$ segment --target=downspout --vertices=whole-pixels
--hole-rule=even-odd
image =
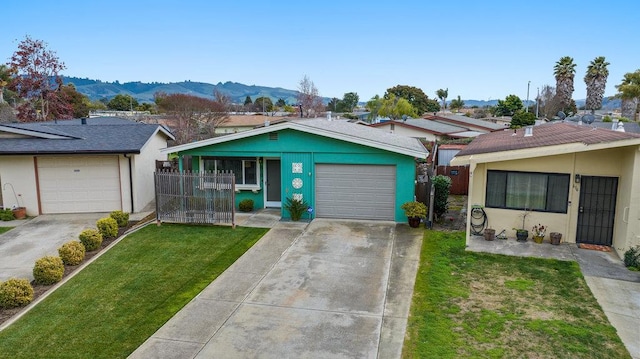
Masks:
[[[131,213],[135,213],[134,208],[134,200],[133,185],[133,181],[131,156],[128,154],[123,154],[124,157],[128,159],[129,177],[130,193],[130,197]]]

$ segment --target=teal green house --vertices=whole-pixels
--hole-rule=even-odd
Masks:
[[[205,171],[232,170],[236,178],[236,207],[241,200],[248,198],[253,200],[255,209],[271,207],[280,208],[287,198],[296,198],[305,200],[313,210],[302,218],[332,218],[386,220],[399,222],[407,220],[400,207],[404,202],[414,200],[416,160],[428,158],[428,152],[418,139],[398,135],[362,125],[340,120],[320,119],[300,119],[163,149],[164,153],[177,154],[179,161],[180,170]],[[289,218],[287,211],[282,208],[282,218]]]

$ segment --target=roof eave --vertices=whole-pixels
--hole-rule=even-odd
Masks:
[[[558,155],[570,153],[584,152],[623,147],[634,146],[640,146],[640,138],[636,138],[617,141],[593,144],[587,144],[582,142],[548,146],[537,147],[522,149],[481,153],[461,156],[455,156],[451,161],[451,165],[467,165],[473,163],[484,163],[506,161]]]

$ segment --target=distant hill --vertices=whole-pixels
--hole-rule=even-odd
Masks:
[[[87,96],[92,100],[109,99],[119,94],[128,94],[140,102],[153,102],[155,93],[159,92],[188,94],[212,99],[215,90],[229,96],[234,103],[244,103],[246,96],[250,96],[252,100],[263,96],[271,98],[274,103],[281,98],[288,104],[296,104],[298,91],[279,88],[251,85],[251,86],[233,82],[229,82],[214,84],[187,81],[174,83],[163,83],[155,82],[151,83],[133,82],[121,83],[117,82],[106,82],[84,78],[70,77],[63,77],[64,84],[73,83],[77,91]]]
[[[119,94],[126,94],[130,95],[140,102],[153,102],[155,93],[159,92],[188,94],[208,98],[213,98],[214,91],[217,90],[230,97],[233,103],[244,103],[246,96],[250,96],[252,100],[262,96],[269,97],[274,103],[281,98],[288,104],[296,104],[298,91],[275,87],[249,85],[233,82],[220,83],[215,84],[188,81],[172,83],[166,83],[154,82],[150,83],[134,82],[118,83],[120,82],[106,82],[86,78],[68,77],[63,77],[64,84],[73,83],[78,91],[93,100],[99,100],[105,98],[110,99]],[[495,106],[499,100],[470,100],[464,100],[465,107],[478,107]],[[605,97],[603,101],[603,110],[609,110],[620,108],[620,100]],[[586,100],[580,99],[575,101],[578,107],[584,106]],[[530,100],[529,105],[535,105],[535,99]],[[328,103],[331,99],[325,97],[323,102]],[[359,104],[364,105],[365,101]]]

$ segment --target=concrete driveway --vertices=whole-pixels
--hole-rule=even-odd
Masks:
[[[78,236],[84,228],[96,228],[95,224],[98,219],[108,216],[108,213],[92,213],[88,214],[67,214],[43,215],[23,221],[11,221],[19,226],[5,233],[0,235],[0,282],[12,278],[25,278],[33,281],[33,268],[36,260],[47,255],[58,255],[57,249],[66,242],[72,240],[78,240]],[[4,224],[13,224],[8,222]]]
[[[417,268],[423,231],[411,229],[406,225],[389,222],[324,220],[318,218],[309,224],[280,222],[251,249],[133,353],[130,358],[388,358],[398,358],[401,352]]]

